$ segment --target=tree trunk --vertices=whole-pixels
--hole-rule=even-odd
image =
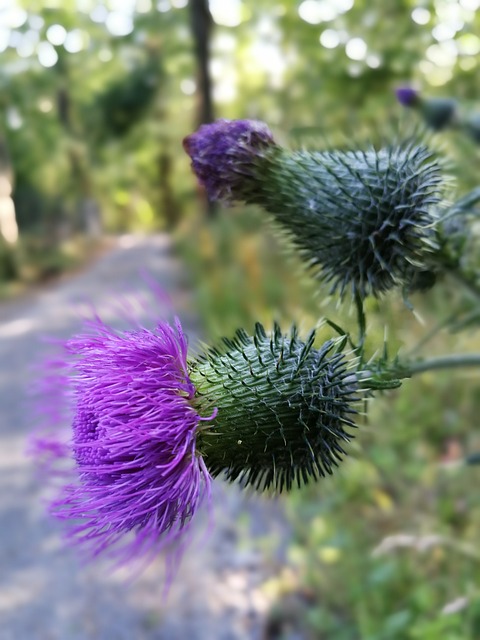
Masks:
[[[197,126],[214,121],[214,115],[212,93],[212,83],[209,70],[210,50],[211,35],[214,23],[209,9],[208,0],[190,0],[189,4],[190,12],[191,31],[193,39],[195,56],[197,64],[197,97],[198,101],[197,112]],[[214,203],[206,200],[206,210],[208,215],[212,217],[215,213],[215,207]]]

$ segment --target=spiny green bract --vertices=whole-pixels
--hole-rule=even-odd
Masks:
[[[351,418],[361,397],[355,375],[349,372],[346,357],[335,350],[337,342],[330,340],[318,349],[314,348],[314,331],[305,342],[299,340],[295,327],[285,336],[276,325],[271,336],[267,335],[262,325],[257,324],[254,337],[239,330],[233,340],[224,339],[221,349],[211,349],[191,365],[189,374],[197,389],[195,407],[203,416],[211,412],[213,407],[219,409],[216,418],[197,434],[197,451],[201,454],[210,473],[215,476],[223,473],[229,481],[239,480],[242,485],[251,485],[258,490],[274,489],[279,492],[331,473],[345,452],[340,443],[352,437],[345,429],[355,426]]]
[[[429,270],[429,260],[436,247],[434,226],[438,220],[435,206],[439,201],[440,170],[427,147],[406,144],[378,150],[338,152],[277,151],[263,167],[260,190],[248,193],[246,200],[260,204],[272,214],[316,273],[331,285],[331,291],[344,295],[348,290],[362,297],[372,294],[377,296],[397,285],[409,286],[414,283],[416,272]]]

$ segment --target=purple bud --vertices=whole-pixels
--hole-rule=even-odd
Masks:
[[[402,105],[406,107],[410,107],[414,106],[418,104],[419,98],[418,91],[417,91],[411,87],[400,87],[395,90],[396,96],[398,100]]]
[[[243,188],[246,179],[252,172],[252,167],[258,159],[264,155],[265,151],[276,146],[271,132],[265,123],[252,120],[226,120],[222,119],[209,124],[202,125],[196,132],[186,137],[183,142],[184,149],[192,160],[192,167],[199,181],[206,189],[210,199],[231,202],[241,198],[236,190]]]

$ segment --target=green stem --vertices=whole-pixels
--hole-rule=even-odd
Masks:
[[[421,373],[434,370],[470,367],[480,367],[480,354],[454,354],[452,355],[441,356],[423,360],[405,365],[406,378]]]
[[[360,358],[360,361],[363,361],[363,354],[365,342],[366,334],[366,321],[363,303],[363,300],[357,291],[355,291],[354,298],[355,305],[357,313],[358,328],[359,332],[358,341],[355,351],[356,355]]]
[[[384,370],[380,370],[372,376],[371,371],[367,370],[357,373],[359,382],[365,382],[365,386],[371,389],[392,389],[401,385],[401,381],[426,372],[444,369],[452,369],[474,367],[480,368],[480,353],[473,354],[457,354],[441,356],[412,362],[398,362],[391,367]]]

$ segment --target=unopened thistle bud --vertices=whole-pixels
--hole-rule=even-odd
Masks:
[[[218,409],[215,419],[200,429],[197,439],[197,448],[212,476],[222,475],[231,481],[239,480],[242,485],[250,485],[259,490],[271,489],[280,492],[332,473],[345,452],[342,445],[351,439],[350,429],[355,426],[352,419],[362,395],[344,355],[335,351],[335,341],[328,341],[319,348],[314,348],[314,332],[305,342],[299,339],[295,329],[285,336],[276,325],[272,334],[268,336],[262,326],[257,324],[254,337],[239,330],[233,340],[224,340],[223,348],[210,350],[191,367],[190,376],[196,387],[194,406],[201,415],[211,413],[214,406]]]
[[[476,112],[469,115],[464,123],[464,127],[467,133],[476,144],[480,144],[480,113]]]
[[[395,93],[399,103],[406,107],[415,107],[420,103],[420,99],[418,91],[413,88],[408,86],[404,86],[396,89]]]
[[[436,245],[433,227],[437,220],[435,205],[439,202],[440,172],[431,152],[424,146],[411,143],[361,151],[290,151],[276,144],[266,125],[252,121],[222,121],[201,127],[184,141],[184,147],[191,157],[194,171],[212,199],[257,204],[267,210],[287,233],[302,256],[320,277],[331,284],[331,291],[343,295],[348,289],[362,297],[371,294],[378,295],[397,285],[409,286],[416,271],[428,271],[428,261]]]
[[[396,89],[396,95],[399,103],[406,107],[415,109],[419,111],[425,122],[430,128],[439,131],[455,123],[458,109],[457,103],[454,99],[446,97],[438,97],[423,98],[417,90],[407,86]]]

